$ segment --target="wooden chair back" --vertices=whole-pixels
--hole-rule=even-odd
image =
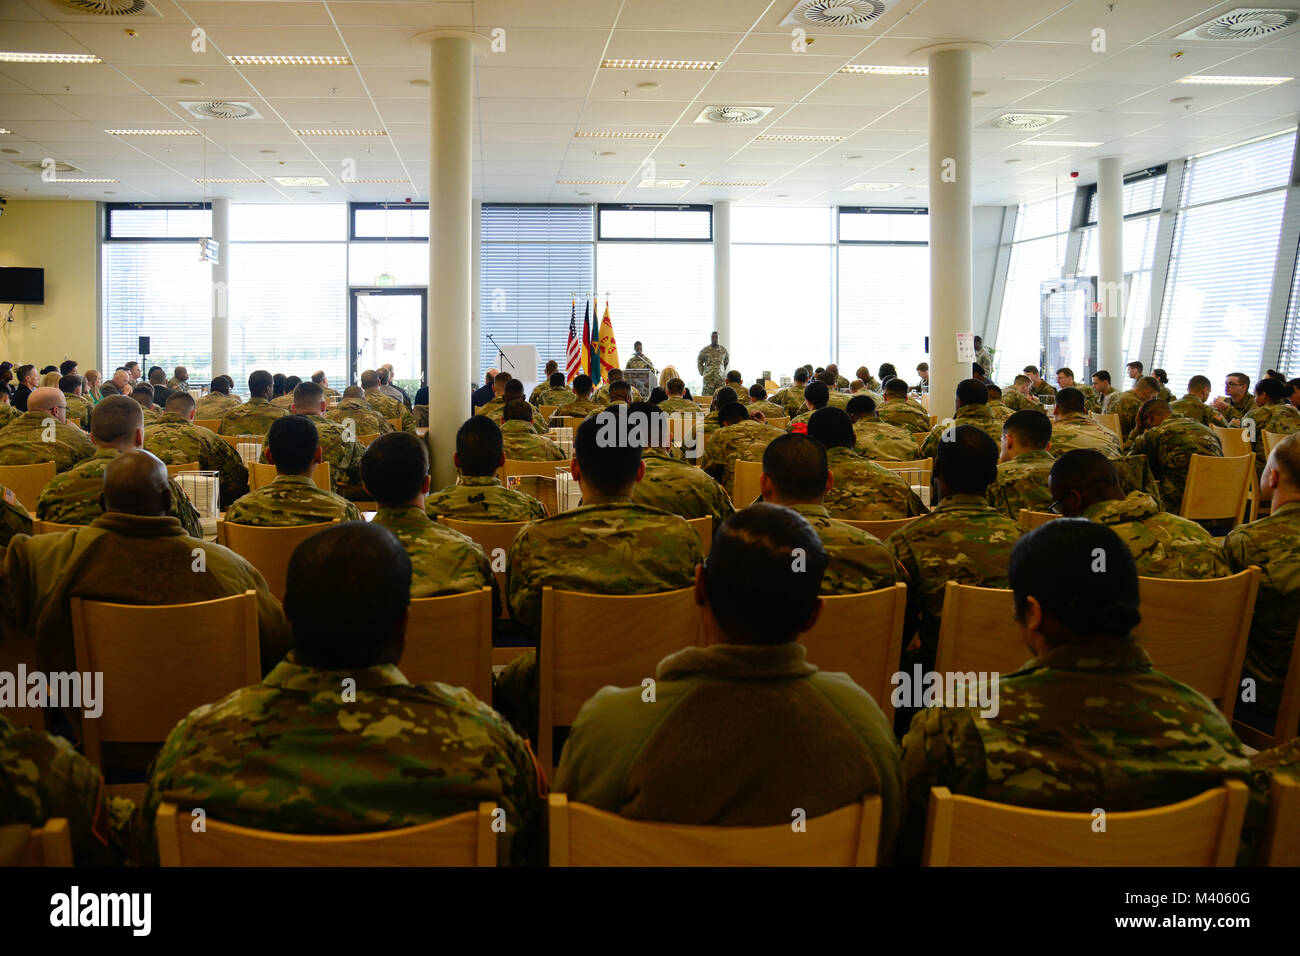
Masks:
[[[561,416],[562,425],[558,427],[573,429],[576,437],[576,430],[582,423],[586,417],[570,416]]]
[[[385,419],[389,424],[393,430],[398,431],[402,430],[402,424],[403,420],[401,416],[396,418],[389,418]]]
[[[1246,455],[1255,455],[1251,443],[1246,440],[1247,429],[1227,427],[1212,425],[1212,429],[1219,438],[1225,458],[1238,457]]]
[[[80,525],[64,524],[33,519],[33,535],[48,533],[61,533],[67,531],[74,531],[86,526]]]
[[[1024,508],[1020,508],[1018,514],[1018,522],[1026,531],[1032,530],[1061,516],[1051,512],[1042,512]]]
[[[901,528],[905,527],[917,519],[914,517],[907,518],[873,520],[840,518],[834,519],[869,533],[882,540]]]
[[[271,594],[283,601],[288,563],[296,547],[309,537],[337,522],[327,522],[285,527],[265,527],[230,523],[222,519],[217,522],[217,543],[230,548],[243,557],[263,575]]]
[[[1118,437],[1123,438],[1121,429],[1120,416],[1113,413],[1109,414],[1105,414],[1098,412],[1090,412],[1089,414],[1093,421],[1105,428],[1109,430]]]
[[[909,461],[875,461],[874,463],[891,471],[908,473],[906,477],[910,484],[923,487],[927,487],[931,484],[933,463],[933,458],[926,458]]]
[[[707,560],[711,547],[713,532],[713,517],[708,515],[703,517],[685,519],[699,537],[703,555]]]
[[[71,867],[75,865],[69,824],[67,818],[48,818],[42,827],[34,828],[24,824],[13,824],[0,827],[0,867],[16,866],[31,867]]]
[[[498,522],[470,521],[439,515],[437,521],[471,538],[482,547],[491,564],[501,598],[503,618],[508,616],[505,598],[507,591],[504,556],[508,555],[513,542],[520,532],[529,522]]]
[[[357,441],[364,447],[368,447],[373,441],[379,437],[379,433],[371,433],[373,434],[357,435]]]
[[[1245,519],[1255,466],[1255,455],[1247,454],[1233,457],[1191,456],[1180,515],[1193,520],[1231,520],[1234,525]]]
[[[789,416],[781,417],[774,416],[766,419],[766,424],[772,427],[783,429],[787,429],[791,420]]]
[[[78,672],[102,673],[103,710],[98,718],[83,717],[82,732],[85,755],[92,764],[101,765],[103,743],[162,743],[178,721],[198,706],[219,700],[236,689],[257,683],[261,679],[256,591],[248,590],[242,594],[201,602],[156,606],[128,605],[71,598],[70,611]]]
[[[45,487],[55,476],[56,470],[54,462],[42,462],[28,465],[0,465],[0,485],[12,491],[20,504],[31,513],[35,512],[38,500]]]
[[[936,658],[936,670],[942,673],[980,671],[1007,674],[1017,671],[1033,655],[1024,644],[1014,617],[1012,592],[1008,589],[983,588],[950,581],[946,584]]]
[[[1287,774],[1278,773],[1271,777],[1266,821],[1261,839],[1258,861],[1263,866],[1300,866],[1300,781]]]
[[[893,683],[891,678],[898,670],[906,618],[907,586],[901,582],[888,587],[865,593],[822,597],[822,611],[814,627],[798,638],[807,650],[807,660],[823,671],[846,673],[861,687],[873,696],[888,720],[892,722],[894,710],[892,699]]]
[[[409,606],[403,653],[399,667],[411,683],[435,681],[468,689],[480,700],[490,703],[492,695],[492,589],[485,586],[476,591],[444,596],[412,599]]]
[[[505,483],[506,478],[519,475],[533,475],[554,479],[557,467],[568,469],[570,463],[566,461],[519,461],[507,459],[499,472],[502,482]]]
[[[277,473],[275,465],[255,461],[249,468],[249,478],[250,490],[255,490],[269,484],[275,480]],[[313,482],[319,489],[330,491],[330,466],[328,462],[323,461],[315,465],[312,475]]]
[[[551,418],[559,407],[558,405],[543,405],[539,407],[539,411],[542,418],[549,423]]]
[[[1266,430],[1262,432],[1262,438],[1266,455],[1270,454],[1276,445],[1282,441],[1288,435],[1271,432]]]
[[[199,469],[199,462],[183,462],[185,463],[166,464],[167,473],[170,477],[181,472],[197,472]]]
[[[1300,653],[1292,651],[1283,684],[1279,709],[1275,718],[1272,732],[1268,733],[1234,718],[1233,729],[1244,743],[1258,751],[1280,746],[1300,734]],[[1297,630],[1297,642],[1300,643],[1300,626]]]
[[[205,428],[211,431],[216,432],[220,426],[221,422],[220,418],[212,419],[200,419],[196,418],[192,420],[192,424],[198,427]]]
[[[732,496],[733,503],[737,509],[741,509],[753,503],[760,493],[760,479],[762,472],[762,462],[736,460],[734,468],[734,492]]]

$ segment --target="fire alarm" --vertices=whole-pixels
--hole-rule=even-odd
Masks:
[[[408,204],[412,203],[412,198],[407,196],[404,200],[405,203]]]
[[[1071,171],[1070,176],[1072,178],[1078,178],[1079,176],[1079,172],[1077,171]]]

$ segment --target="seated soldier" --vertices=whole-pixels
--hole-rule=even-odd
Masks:
[[[1212,384],[1209,378],[1203,375],[1195,375],[1189,380],[1186,393],[1181,399],[1168,403],[1172,411],[1183,417],[1191,419],[1208,427],[1213,426],[1228,427],[1228,422],[1218,410],[1207,404],[1212,388]]]
[[[882,421],[904,429],[912,433],[927,433],[931,430],[930,417],[923,407],[909,398],[907,383],[901,379],[895,378],[884,383],[882,387],[884,402],[876,408],[876,412]]]
[[[646,415],[647,444],[642,453],[644,476],[633,488],[632,500],[686,518],[712,517],[715,529],[735,511],[726,491],[715,479],[695,465],[693,459],[675,456],[671,449],[668,416],[650,403],[636,403],[629,409],[629,426],[637,415]]]
[[[1003,423],[1015,412],[1003,402],[1003,389],[994,383],[985,383],[988,391],[988,406],[994,417]]]
[[[1042,410],[1041,403],[1032,391],[1032,381],[1028,375],[1019,374],[1014,377],[1012,389],[1004,393],[1003,400],[1005,405],[1013,411],[1028,410]]]
[[[879,860],[889,861],[900,821],[901,774],[890,727],[872,697],[843,674],[818,672],[797,639],[815,624],[820,608],[818,583],[827,558],[809,524],[787,509],[760,503],[733,516],[720,529],[707,563],[695,570],[695,601],[701,608],[705,641],[666,657],[656,668],[656,705],[643,703],[643,687],[602,689],[582,706],[562,755],[555,787],[570,799],[634,819],[709,826],[788,826],[794,807],[815,818],[878,793],[882,799]],[[800,548],[807,554],[807,568],[792,571],[790,554]],[[811,443],[800,435],[776,440]]]
[[[154,403],[155,395],[154,387],[149,383],[144,381],[136,383],[129,396],[141,406],[143,419],[146,424],[154,422],[161,414],[161,409]]]
[[[1052,520],[1019,540],[1012,553],[1008,574],[1020,635],[1033,658],[1019,671],[1001,678],[996,688],[997,710],[989,715],[977,707],[929,707],[916,716],[902,744],[908,811],[900,861],[916,860],[920,854],[932,786],[946,786],[955,794],[1043,810],[1083,813],[1132,811],[1175,803],[1203,793],[1230,778],[1250,784],[1247,754],[1216,705],[1202,694],[1157,671],[1131,633],[1141,620],[1137,571],[1123,542],[1111,530],[1085,521]],[[1098,551],[1105,555],[1106,574],[1095,573]]]
[[[1022,508],[1042,512],[1050,510],[1053,500],[1048,487],[1048,476],[1055,461],[1050,451],[1052,434],[1051,420],[1041,411],[1026,410],[1013,413],[1003,425],[1003,437],[997,477],[988,490],[988,498],[993,507],[1016,521]]]
[[[360,523],[334,526],[311,537],[296,549],[287,571],[285,609],[293,628],[295,650],[261,682],[190,712],[171,733],[154,763],[141,815],[142,845],[149,857],[156,853],[155,817],[162,799],[177,800],[185,810],[200,806],[213,820],[258,829],[300,834],[364,833],[415,826],[476,809],[480,802],[496,802],[504,811],[505,830],[499,834],[500,862],[522,863],[539,851],[542,778],[525,744],[495,712],[465,689],[438,683],[410,684],[397,666],[403,652],[412,567],[399,542],[385,529]],[[351,680],[351,694],[338,691]]]
[[[535,389],[533,395],[529,397],[529,402],[539,408],[543,406],[562,406],[573,402],[577,397],[572,389],[567,386],[564,373],[557,370],[551,372],[547,381]]]
[[[692,400],[685,396],[685,382],[679,378],[672,378],[667,381],[665,388],[668,398],[660,404],[661,410],[669,413],[678,412],[676,413],[688,412],[693,414],[698,411],[698,405]]]
[[[771,401],[767,400],[767,393],[764,385],[757,383],[749,387],[747,406],[752,418],[761,414],[765,419],[786,417],[786,412],[783,406]]]
[[[922,458],[934,458],[947,430],[955,426],[970,425],[976,427],[993,439],[995,445],[1001,441],[1002,425],[989,409],[987,386],[973,379],[967,379],[958,384],[956,392],[956,410],[951,421],[941,422],[933,427],[921,447]]]
[[[577,376],[573,381],[572,386],[575,396],[574,400],[564,405],[556,414],[566,417],[585,417],[593,413],[604,409],[605,405],[591,399],[593,383],[589,375],[583,374]]]
[[[1182,579],[1224,578],[1232,573],[1219,547],[1205,529],[1193,521],[1162,511],[1149,495],[1136,490],[1125,496],[1114,464],[1097,451],[1078,448],[1063,455],[1050,470],[1049,483],[1054,511],[1068,517],[1081,517],[1110,527],[1128,545],[1141,576]]]
[[[831,517],[855,520],[890,520],[924,514],[928,509],[903,476],[854,453],[856,435],[846,412],[839,408],[820,408],[809,420],[807,434],[818,441],[825,449],[834,484],[825,494],[825,505]]]
[[[505,402],[504,392],[507,384],[515,379],[510,372],[499,372],[494,376],[492,384],[494,397],[484,404],[475,409],[475,415],[484,415],[501,408]]]
[[[1085,410],[1085,397],[1077,388],[1065,388],[1058,391],[1056,404],[1053,410],[1052,452],[1055,457],[1059,457],[1069,451],[1077,449],[1094,449],[1108,457],[1118,457],[1121,453],[1121,440],[1116,433],[1094,421]]]
[[[1247,435],[1255,452],[1257,475],[1262,473],[1268,455],[1265,446],[1265,432],[1284,435],[1300,431],[1300,413],[1286,398],[1287,393],[1285,383],[1276,379],[1266,377],[1257,382],[1255,388],[1255,405],[1241,418],[1241,427],[1254,428],[1254,436]]]
[[[1138,423],[1126,447],[1126,454],[1145,456],[1155,479],[1159,482],[1160,498],[1165,510],[1175,514],[1180,511],[1192,455],[1222,458],[1222,444],[1217,435],[1208,427],[1194,420],[1174,414],[1170,405],[1159,399],[1152,399],[1143,404],[1139,410]]]
[[[1106,410],[1107,414],[1115,414],[1119,416],[1121,439],[1126,439],[1136,426],[1138,411],[1145,402],[1158,397],[1161,385],[1154,377],[1144,376],[1137,379],[1132,389],[1123,393],[1112,403],[1107,403]]]
[[[359,386],[348,386],[344,391],[339,404],[325,413],[325,417],[347,429],[349,421],[356,436],[386,434],[395,430],[390,422],[377,410],[366,401],[364,390]]]
[[[144,448],[157,456],[166,464],[197,463],[200,470],[218,471],[221,502],[226,506],[249,491],[248,470],[237,451],[228,443],[209,430],[193,424],[195,416],[195,400],[188,391],[176,391],[168,398],[165,413],[144,429]]]
[[[250,397],[247,402],[233,406],[222,415],[218,435],[266,435],[274,422],[286,416],[287,410],[271,404],[271,399],[274,395],[275,381],[271,373],[259,369],[251,373],[248,380]]]
[[[330,491],[338,493],[341,486],[352,486],[350,491],[358,491],[361,483],[360,464],[364,447],[358,440],[358,433],[324,416],[327,404],[322,387],[314,382],[299,381],[288,394],[289,406],[294,414],[308,418],[316,427],[323,461],[330,465]],[[270,463],[268,447],[264,445],[261,458],[263,463]],[[287,386],[296,377],[291,377],[285,381]]]
[[[737,461],[761,462],[763,451],[770,442],[783,434],[782,430],[750,419],[746,407],[737,401],[730,389],[723,387],[719,393],[731,393],[731,401],[718,407],[718,429],[708,437],[699,465],[705,472],[721,482],[734,503],[735,487],[735,467]],[[751,502],[741,502],[742,508]]]
[[[804,391],[805,407],[799,414],[791,418],[786,427],[787,432],[794,431],[799,424],[806,424],[814,412],[828,406],[830,399],[830,390],[826,383],[819,378],[807,385]]]
[[[85,386],[85,380],[80,374],[63,374],[59,383],[59,389],[65,394],[66,408],[65,422],[75,425],[85,431],[89,431],[90,423],[91,403],[84,398]]]
[[[630,406],[636,391],[630,384],[622,380],[610,382],[607,388],[607,394],[610,404],[621,404]]]
[[[505,459],[513,461],[567,461],[569,456],[549,437],[536,431],[535,416],[539,413],[532,405],[521,400],[515,400],[507,403],[502,410],[502,422],[500,428],[502,435]]]
[[[232,524],[284,527],[334,521],[359,521],[363,518],[355,504],[328,490],[317,487],[312,476],[316,465],[323,460],[315,423],[305,416],[292,415],[281,418],[272,424],[266,440],[266,456],[276,467],[277,475],[274,480],[235,501],[226,512],[224,520]]]
[[[453,459],[459,475],[457,483],[428,496],[424,507],[430,519],[442,515],[463,520],[502,522],[528,521],[546,517],[546,509],[539,500],[518,490],[505,487],[496,475],[506,460],[502,432],[491,419],[484,416],[476,416],[463,423],[457,433],[457,449]]]
[[[1057,369],[1056,377],[1060,390],[1067,388],[1076,388],[1084,397],[1086,411],[1093,412],[1101,412],[1101,402],[1096,392],[1091,386],[1080,383],[1076,383],[1073,371],[1067,367]]]
[[[805,391],[810,375],[808,369],[801,367],[795,370],[793,377],[793,384],[777,392],[772,398],[773,403],[784,406],[787,417],[794,417],[806,409]]]
[[[377,370],[369,369],[362,372],[360,383],[366,402],[387,419],[400,420],[402,430],[414,433],[416,428],[414,415],[401,401],[382,392],[380,378]],[[502,379],[502,389],[506,380]]]
[[[95,447],[80,429],[66,423],[66,397],[59,389],[41,387],[33,390],[27,398],[25,410],[0,429],[0,465],[22,465],[53,462],[57,474],[66,471],[79,462],[91,457],[95,451]]]
[[[911,461],[919,458],[919,448],[909,432],[904,428],[882,421],[876,411],[876,402],[870,395],[860,394],[852,397],[845,409],[851,419],[855,438],[854,452],[864,458],[875,461]]]
[[[500,427],[504,421],[504,406],[517,401],[524,403],[530,411],[532,428],[536,434],[543,435],[547,432],[547,421],[541,414],[540,410],[525,401],[524,396],[524,386],[522,381],[518,379],[512,379],[505,386],[503,394],[505,403],[498,405],[483,406],[489,409],[482,413],[490,418]]]
[[[612,402],[611,394],[613,387],[616,383],[625,381],[622,370],[617,368],[611,368],[606,377],[606,381],[593,397],[594,401],[608,404]],[[636,388],[627,383],[629,394],[626,404],[631,404],[632,401],[643,402],[644,398]]]
[[[822,579],[821,593],[825,595],[855,594],[890,586],[900,579],[900,567],[880,540],[869,533],[831,517],[823,502],[834,481],[824,447],[811,436],[792,434],[779,437],[767,446],[763,455],[763,471],[760,483],[763,502],[786,506],[800,513],[813,528],[826,551],[828,563]]]
[[[220,419],[228,412],[242,403],[239,396],[232,394],[234,383],[229,375],[219,375],[214,377],[209,386],[209,392],[196,400],[196,418],[204,420]]]

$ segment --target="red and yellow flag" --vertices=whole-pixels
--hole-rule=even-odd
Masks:
[[[602,376],[607,379],[609,370],[620,367],[618,353],[610,315],[609,304],[607,300],[600,327],[599,338],[599,351]]]

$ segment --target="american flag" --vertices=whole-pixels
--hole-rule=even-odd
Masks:
[[[571,318],[566,353],[566,380],[570,382],[580,374],[582,369],[581,360],[581,347],[576,325],[576,300],[574,300],[571,309]]]

